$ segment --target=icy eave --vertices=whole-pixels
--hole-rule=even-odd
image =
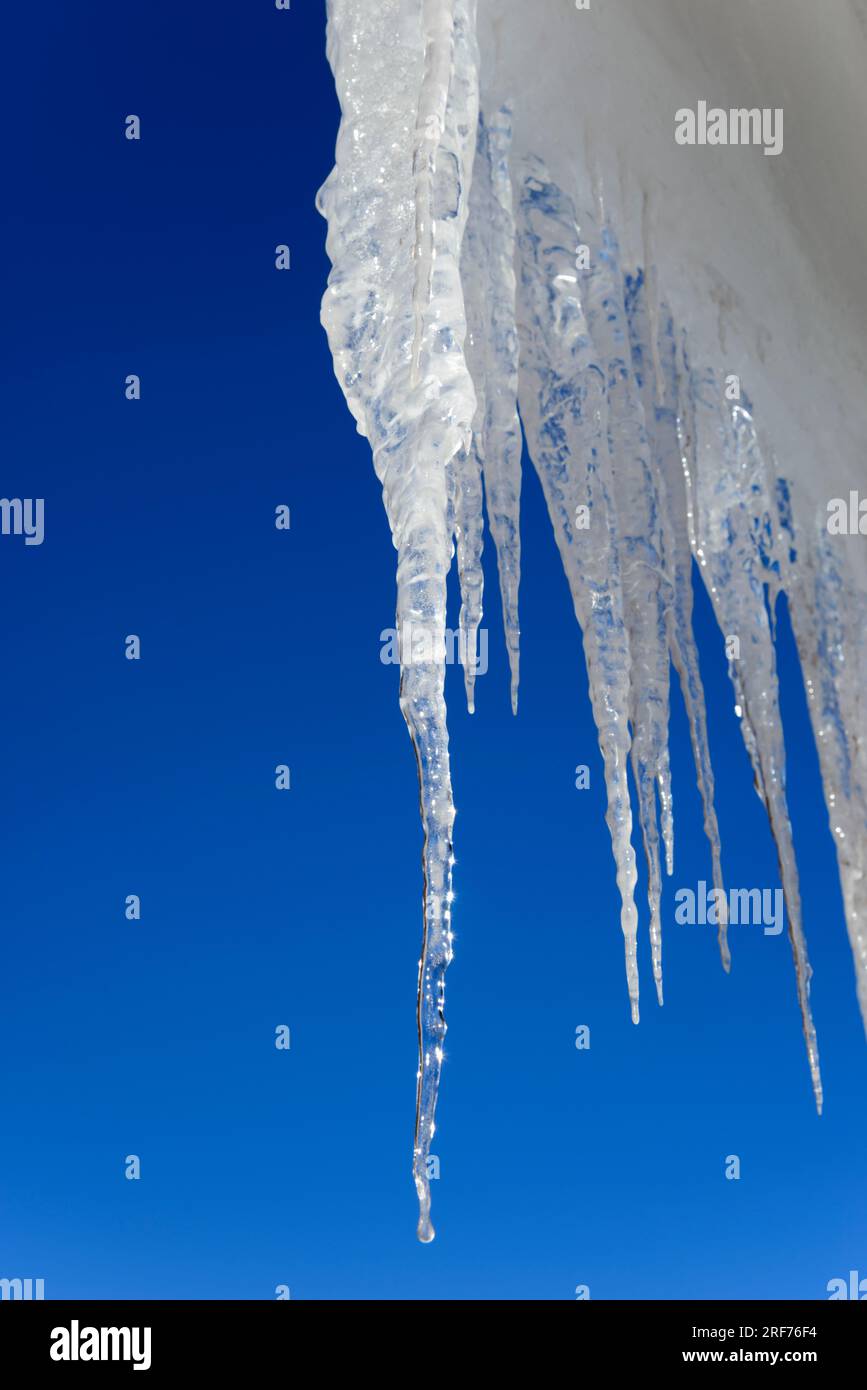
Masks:
[[[335,168],[320,194],[332,267],[322,313],[342,390],[372,450],[396,550],[402,708],[415,749],[424,835],[424,926],[417,999],[419,1053],[413,1169],[420,1207],[419,1238],[431,1240],[429,1166],[445,1034],[445,972],[453,956],[452,887],[454,816],[445,699],[447,571],[458,560],[461,635],[471,642],[482,616],[484,498],[497,555],[514,709],[519,669],[521,430],[542,489],[580,630],[606,785],[606,818],[615,862],[631,1019],[640,1022],[636,831],[647,863],[647,914],[656,997],[663,1003],[663,872],[674,873],[675,839],[669,752],[669,705],[672,667],[684,696],[711,860],[721,961],[729,968],[728,924],[741,922],[739,896],[726,893],[700,663],[692,628],[694,560],[725,642],[736,715],[777,850],[800,1013],[816,1107],[823,1096],[795,847],[786,798],[786,758],[769,596],[788,593],[839,869],[861,1013],[867,1025],[867,760],[862,697],[867,592],[864,536],[834,534],[827,504],[862,484],[867,401],[864,394],[865,98],[858,78],[867,68],[867,28],[853,0],[808,1],[592,0],[588,11],[567,0],[480,0],[478,44],[475,0],[329,0],[329,51],[343,114]],[[678,111],[704,118],[719,107],[717,134],[732,115],[735,142],[677,142]]]
[[[795,505],[802,516],[867,481],[864,453],[867,428],[867,24],[863,0],[762,0],[761,4],[720,5],[714,0],[591,0],[591,9],[578,12],[571,0],[479,0],[479,29],[483,110],[510,99],[514,110],[513,158],[542,153],[554,179],[564,188],[584,188],[589,167],[605,171],[604,196],[621,232],[626,263],[658,265],[659,287],[704,358],[741,376],[782,473],[795,481]],[[779,156],[766,156],[760,147],[681,147],[674,140],[675,112],[701,100],[718,107],[784,108],[786,140]],[[867,577],[862,545],[846,544],[851,562]]]

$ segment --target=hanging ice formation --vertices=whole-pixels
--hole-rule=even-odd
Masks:
[[[653,976],[662,1003],[661,860],[673,871],[673,821],[668,752],[669,670],[675,666],[686,705],[716,888],[724,886],[703,692],[691,626],[693,557],[704,580],[722,632],[739,634],[742,658],[729,664],[743,736],[777,848],[808,1060],[817,1107],[822,1094],[797,872],[788,813],[772,622],[777,594],[788,594],[838,858],[861,1010],[867,1021],[866,739],[860,739],[861,648],[855,639],[866,615],[823,524],[800,528],[771,454],[760,446],[748,399],[713,364],[698,361],[657,289],[651,267],[624,263],[598,173],[573,190],[558,186],[539,157],[510,158],[511,119],[507,106],[479,114],[475,0],[329,0],[328,49],[342,110],[334,169],[320,193],[332,269],[321,309],[338,377],[359,430],[370,442],[397,553],[397,630],[427,629],[424,660],[402,647],[400,701],[416,754],[424,838],[424,921],[418,992],[419,1063],[413,1169],[420,1207],[419,1238],[433,1239],[427,1171],[445,1036],[444,976],[452,955],[451,902],[453,808],[444,693],[447,572],[455,552],[461,581],[461,630],[472,644],[482,613],[483,490],[496,547],[514,706],[517,710],[521,418],[530,456],[540,478],[580,627],[607,788],[607,821],[615,860],[631,1014],[638,1023],[636,869],[627,764],[631,760],[648,880]],[[719,947],[726,970],[730,956],[723,922]]]

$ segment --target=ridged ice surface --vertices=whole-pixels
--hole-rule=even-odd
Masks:
[[[669,684],[672,665],[683,692],[716,889],[724,888],[704,698],[692,625],[693,569],[702,576],[723,636],[737,639],[728,664],[742,734],[776,845],[811,1080],[819,1109],[822,1094],[797,867],[787,803],[774,639],[774,604],[786,592],[805,681],[840,874],[860,1005],[867,1025],[867,749],[864,714],[866,597],[844,551],[757,428],[746,382],[734,378],[711,334],[694,341],[671,307],[681,287],[661,280],[642,237],[643,255],[622,250],[621,200],[606,197],[621,177],[588,157],[568,183],[545,163],[545,150],[512,150],[513,109],[502,101],[479,113],[474,0],[329,0],[328,50],[342,109],[335,167],[320,194],[332,267],[322,311],[340,385],[372,452],[397,553],[397,630],[428,630],[424,660],[402,648],[401,701],[417,759],[424,840],[424,921],[418,992],[419,1061],[413,1170],[420,1206],[419,1237],[432,1239],[428,1166],[445,1036],[444,976],[452,955],[453,808],[444,689],[447,572],[456,555],[461,591],[460,627],[468,642],[467,698],[473,708],[472,652],[482,613],[482,554],[485,508],[496,547],[513,708],[518,708],[521,429],[543,489],[583,643],[591,703],[603,760],[631,1016],[639,1019],[635,831],[640,831],[648,872],[647,916],[656,995],[662,1004],[662,871],[674,868],[674,817],[669,761]],[[719,928],[722,963],[730,963],[725,919]]]

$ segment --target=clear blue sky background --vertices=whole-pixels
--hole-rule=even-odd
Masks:
[[[583,1282],[595,1298],[824,1296],[828,1279],[867,1268],[865,1053],[830,836],[790,630],[783,614],[780,647],[790,781],[827,1101],[821,1121],[813,1110],[787,939],[733,927],[733,975],[722,974],[713,928],[674,926],[674,889],[711,877],[681,702],[672,710],[677,869],[664,897],[666,1007],[655,1006],[643,915],[641,1026],[631,1026],[598,753],[577,629],[537,482],[529,467],[524,489],[521,712],[512,719],[493,568],[487,564],[491,664],[468,717],[459,670],[448,673],[457,806],[457,954],[448,981],[449,1039],[436,1145],[443,1176],[434,1186],[436,1243],[419,1247],[410,1161],[416,1058],[414,999],[420,936],[420,833],[413,757],[397,704],[397,670],[380,663],[379,632],[394,621],[394,556],[371,463],[336,386],[317,309],[328,269],[314,195],[331,165],[338,112],[324,53],[324,4],[299,0],[287,14],[269,4],[47,4],[11,15],[4,74],[5,331],[3,495],[46,498],[46,542],[39,548],[0,538],[2,608],[0,1277],[44,1277],[47,1297],[271,1298],[281,1282],[298,1298],[569,1299]],[[702,595],[697,615],[729,884],[776,886],[776,857],[741,744],[719,636]],[[142,923],[124,920],[126,894],[142,895]],[[292,792],[274,790],[274,767],[291,764]],[[125,634],[141,635],[143,660],[124,660]],[[292,506],[292,532],[273,529],[277,504]],[[292,246],[292,271],[273,269],[278,242]],[[142,117],[142,142],[124,140],[126,114]],[[129,372],[142,376],[142,401],[123,399]],[[741,1156],[742,1180],[724,1180],[725,1155]],[[592,789],[575,791],[574,767],[591,765]],[[576,1025],[591,1026],[591,1050],[575,1051]],[[273,1047],[279,1023],[291,1026],[291,1052]],[[129,1153],[142,1157],[141,1181],[123,1177]]]

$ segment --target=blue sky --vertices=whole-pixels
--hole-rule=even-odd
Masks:
[[[271,1298],[280,1283],[296,1298],[569,1299],[585,1283],[594,1298],[824,1297],[827,1280],[867,1266],[865,1054],[830,836],[788,619],[780,621],[780,659],[790,784],[826,1095],[821,1121],[813,1109],[787,939],[732,927],[733,974],[721,971],[713,928],[675,926],[674,890],[711,877],[682,704],[672,710],[677,865],[664,900],[665,1009],[654,1002],[643,912],[641,1025],[630,1025],[601,774],[578,635],[538,484],[528,464],[524,487],[521,710],[513,720],[491,550],[486,556],[490,664],[468,717],[459,670],[450,670],[448,692],[457,808],[456,957],[448,978],[449,1033],[438,1127],[433,1246],[417,1245],[411,1159],[421,875],[414,761],[397,704],[397,670],[380,662],[380,632],[394,622],[394,556],[371,463],[336,385],[317,311],[328,268],[314,194],[331,166],[338,112],[324,53],[324,5],[87,6],[48,4],[12,20],[8,106],[3,496],[45,497],[45,544],[0,537],[3,604],[2,923],[0,1123],[0,1277],[44,1277],[47,1297]],[[776,887],[776,857],[736,724],[721,640],[702,593],[696,608],[728,884]],[[291,765],[292,791],[274,790],[275,765]],[[292,271],[274,270],[274,246],[291,246]],[[125,921],[124,899],[141,895],[142,922]],[[142,117],[141,142],[123,138],[128,113]],[[142,400],[124,400],[127,374],[141,375]],[[128,633],[141,636],[142,661],[123,658]],[[591,789],[574,789],[576,764],[591,765]],[[278,504],[292,507],[289,533],[272,525]],[[727,1154],[741,1156],[741,1180],[724,1180]],[[141,1180],[125,1180],[126,1155],[141,1156]],[[291,1027],[291,1050],[274,1049],[277,1025]],[[589,1051],[573,1046],[578,1024],[591,1027]]]

